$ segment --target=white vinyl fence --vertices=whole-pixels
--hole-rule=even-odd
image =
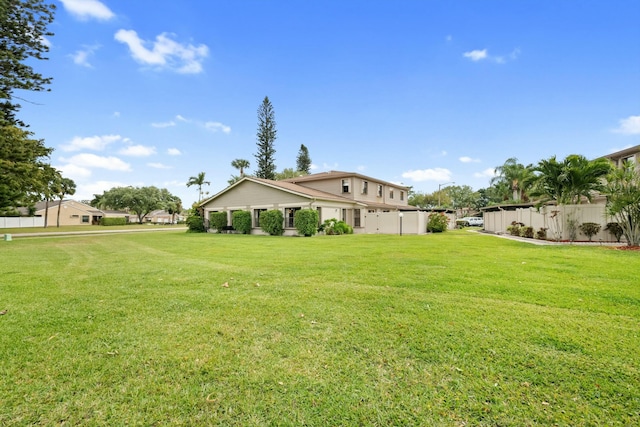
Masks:
[[[493,233],[508,234],[507,228],[514,222],[533,227],[534,233],[544,227],[547,231],[547,239],[570,240],[573,233],[575,240],[582,241],[588,240],[587,236],[583,235],[578,228],[582,223],[593,222],[601,225],[601,231],[591,239],[596,242],[601,241],[608,242],[615,241],[615,237],[609,232],[605,230],[607,223],[616,221],[605,214],[605,204],[582,204],[578,205],[545,206],[539,209],[532,207],[492,211],[484,211],[484,229]]]
[[[44,217],[0,217],[0,228],[19,228],[40,227],[44,227]]]

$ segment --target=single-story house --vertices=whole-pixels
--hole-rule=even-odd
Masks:
[[[329,219],[341,220],[353,227],[354,233],[385,234],[422,234],[426,232],[426,222],[427,214],[408,204],[408,187],[365,176],[357,173],[331,171],[278,181],[249,177],[245,177],[213,196],[203,201],[199,205],[204,214],[204,219],[208,220],[212,212],[226,212],[229,226],[234,211],[242,210],[251,212],[253,220],[253,234],[264,234],[258,225],[261,212],[274,209],[283,211],[285,235],[296,235],[297,231],[294,226],[294,216],[296,211],[302,209],[314,209],[318,211],[320,224]]]

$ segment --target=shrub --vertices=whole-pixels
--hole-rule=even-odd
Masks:
[[[234,229],[243,234],[250,234],[252,227],[252,220],[251,213],[248,211],[238,210],[240,211],[234,211],[232,215],[232,225]]]
[[[306,236],[313,236],[317,231],[317,227],[319,219],[318,211],[311,209],[302,209],[296,211],[294,215],[294,224],[299,234]]]
[[[521,228],[524,227],[524,223],[513,221],[510,226],[507,227],[507,230],[511,235],[516,236],[521,236]]]
[[[547,238],[547,228],[545,228],[541,227],[536,233],[535,237],[538,239],[542,240],[546,240]]]
[[[214,212],[210,213],[210,228],[216,229],[218,233],[221,233],[227,225],[227,213],[223,211],[221,212]]]
[[[534,231],[533,227],[529,226],[524,226],[526,227],[521,227],[521,236],[527,238],[533,238],[534,236]]]
[[[624,234],[624,231],[622,227],[619,223],[615,222],[611,222],[606,224],[605,231],[609,231],[616,239],[617,242],[620,243],[622,235]]]
[[[331,219],[325,220],[321,227],[320,226],[320,231],[324,231],[328,235],[333,235],[352,234],[354,229],[343,221],[333,218]]]
[[[267,210],[269,211],[262,212],[260,216],[259,224],[262,230],[267,233],[271,235],[282,235],[284,231],[284,225],[283,227],[284,218],[283,213],[279,210]]]
[[[449,219],[444,213],[432,213],[428,216],[427,227],[427,232],[442,232],[446,231],[448,227]]]
[[[203,218],[197,213],[192,213],[187,217],[186,222],[188,226],[188,232],[193,232],[202,233],[206,231]]]
[[[600,232],[601,228],[601,225],[596,223],[590,222],[585,222],[580,225],[578,229],[582,232],[581,233],[587,236],[590,242],[592,241],[592,237]]]
[[[100,219],[100,225],[103,226],[111,226],[126,225],[127,223],[127,219],[123,217],[115,218],[108,218],[104,217]]]

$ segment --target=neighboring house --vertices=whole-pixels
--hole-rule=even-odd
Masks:
[[[58,207],[60,204],[60,226],[75,225],[85,225],[98,224],[101,218],[105,215],[104,212],[84,203],[71,200],[55,200],[48,202],[48,209],[47,226],[55,226],[57,223]],[[47,203],[43,201],[37,203],[35,207],[35,216],[45,217],[47,210]]]
[[[320,223],[333,218],[344,221],[354,228],[354,233],[371,233],[394,234],[402,232],[403,221],[405,234],[421,234],[426,232],[426,215],[419,215],[416,208],[408,205],[408,187],[380,180],[355,173],[332,171],[278,181],[249,177],[245,177],[217,194],[201,202],[200,206],[207,220],[212,212],[227,212],[228,225],[231,225],[232,212],[239,210],[250,211],[252,215],[253,234],[261,234],[259,219],[261,212],[274,209],[283,211],[285,235],[295,235],[294,216],[296,211],[302,209],[314,209],[318,211]]]
[[[164,210],[156,210],[149,213],[143,220],[148,223],[159,224],[171,224],[175,223],[179,221],[184,221],[184,216],[177,214],[171,214]]]
[[[603,158],[609,159],[616,167],[621,168],[624,162],[630,162],[636,165],[636,168],[640,168],[640,144],[608,155],[603,156]]]

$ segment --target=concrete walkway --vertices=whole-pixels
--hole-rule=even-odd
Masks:
[[[51,232],[39,232],[17,233],[10,233],[11,238],[39,237],[56,236],[92,235],[127,233],[148,232],[157,232],[180,231],[184,232],[189,228],[185,227],[167,227],[163,228],[153,227],[147,228],[136,228],[128,229],[106,230],[69,231]]]
[[[513,236],[509,234],[497,234],[488,232],[484,232],[480,230],[467,230],[467,231],[484,235],[513,240],[535,245],[551,245],[564,246],[568,245],[591,246],[608,246],[612,247],[621,246],[626,246],[626,243],[608,242],[602,242],[598,241],[588,242],[583,241],[575,242],[560,242],[554,241],[520,237],[518,236]]]

